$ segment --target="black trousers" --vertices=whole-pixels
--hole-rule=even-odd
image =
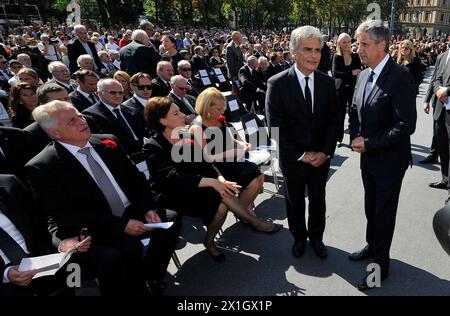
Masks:
[[[305,240],[308,238],[313,241],[322,241],[325,227],[325,215],[326,211],[325,190],[330,164],[328,158],[321,167],[316,168],[308,164],[297,162],[297,166],[292,166],[283,170],[283,174],[285,182],[285,188],[286,204],[289,229],[295,240]],[[308,188],[309,212],[308,224],[306,224],[305,213],[305,199],[304,194],[306,186]]]
[[[399,172],[397,174],[385,175],[374,174],[366,170],[362,170],[362,177],[365,193],[365,212],[367,220],[366,236],[366,240],[375,258],[375,262],[379,264],[382,271],[389,272],[389,264],[390,258],[389,253],[394,231],[398,203],[401,186],[405,171]]]
[[[435,120],[436,141],[437,151],[439,155],[441,167],[442,180],[445,182],[448,182],[449,155],[449,140],[447,123],[445,122],[450,119],[446,117],[450,115],[448,114],[443,110],[440,116],[436,122]]]
[[[159,210],[158,213],[162,222],[174,221],[174,225],[169,229],[159,229],[151,231],[148,235],[151,239],[150,243],[147,249],[147,253],[144,258],[145,278],[149,282],[162,280],[167,272],[167,268],[173,252],[174,252],[180,231],[181,227],[181,216],[178,216],[175,211],[167,210]]]
[[[342,142],[344,137],[345,123],[346,112],[350,113],[350,108],[352,104],[352,99],[354,91],[354,86],[343,86],[338,90],[339,112],[338,110],[339,122],[338,138],[337,140],[338,142]]]

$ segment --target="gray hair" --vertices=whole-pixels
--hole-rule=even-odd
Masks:
[[[319,39],[320,43],[320,48],[322,48],[324,44],[322,34],[319,29],[316,28],[312,26],[307,25],[298,28],[292,31],[290,38],[290,48],[293,50],[297,50],[300,46],[300,42],[302,39],[311,38],[315,38]]]
[[[364,22],[357,28],[356,32],[356,36],[362,33],[368,33],[370,39],[377,43],[379,43],[384,40],[386,44],[385,49],[386,54],[389,52],[390,35],[389,28],[385,27],[383,21],[379,20],[369,20]]]
[[[181,60],[177,63],[177,67],[180,68],[184,66],[188,66],[191,67],[191,63],[189,61],[185,60]]]
[[[105,78],[107,79],[102,79],[98,81],[97,86],[97,91],[101,91],[102,92],[106,91],[106,87],[114,83],[115,83],[121,87],[121,88],[123,92],[123,88],[121,84],[118,80],[109,78]]]
[[[148,38],[148,36],[146,32],[144,30],[140,29],[135,29],[137,30],[134,30],[131,36],[131,38],[133,41],[137,41],[142,42],[142,38]]]
[[[84,60],[91,59],[93,61],[94,61],[91,55],[89,54],[84,54],[80,55],[77,59],[77,65],[80,66],[81,66],[81,65]]]
[[[109,53],[105,51],[100,51],[96,54],[100,57],[103,57],[101,56],[105,55],[109,57]]]
[[[267,58],[263,56],[261,56],[258,58],[258,62],[259,64],[263,63],[267,64],[269,63]]]
[[[159,61],[157,64],[157,73],[160,73],[163,69],[164,67],[170,65],[171,67],[171,63],[167,61]]]
[[[76,110],[74,106],[71,103],[57,100],[55,100],[35,108],[32,113],[33,118],[42,129],[47,132],[48,129],[52,128],[56,128],[58,124],[58,121],[55,115],[56,112],[64,108],[72,108]]]
[[[83,29],[85,30],[86,29],[85,26],[81,25],[82,24],[78,24],[73,27],[75,28],[73,28],[75,33]]]
[[[139,25],[139,29],[144,30],[154,30],[154,26],[151,22],[147,21],[142,21]]]
[[[50,62],[48,66],[48,71],[52,74],[54,73],[52,72],[59,70],[57,69],[63,68],[63,67],[68,69],[66,65],[63,63],[59,61],[52,61],[54,62]]]
[[[249,66],[255,64],[259,63],[258,62],[258,60],[256,56],[249,56],[247,59],[247,63]]]
[[[183,76],[179,75],[176,75],[174,76],[170,79],[170,83],[176,86],[177,88],[178,86],[178,84],[182,81],[186,81],[186,80]]]

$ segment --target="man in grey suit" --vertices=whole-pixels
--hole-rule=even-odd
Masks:
[[[381,282],[388,277],[390,259],[389,252],[394,232],[397,209],[402,182],[406,170],[412,161],[410,135],[414,133],[417,115],[416,110],[416,89],[413,77],[409,73],[407,69],[395,63],[389,56],[389,46],[390,36],[389,31],[380,20],[370,20],[361,24],[356,31],[357,40],[359,45],[358,51],[361,61],[369,67],[360,73],[355,89],[350,121],[350,136],[353,151],[361,154],[361,171],[365,194],[365,212],[367,220],[366,237],[367,244],[362,250],[352,253],[349,258],[352,262],[371,258],[379,265]],[[371,289],[370,273],[364,277],[357,287],[362,291]]]
[[[237,95],[237,87],[235,82],[238,78],[238,73],[240,68],[243,67],[244,63],[243,55],[242,51],[240,47],[242,40],[242,36],[240,32],[234,31],[232,34],[232,41],[227,45],[226,50],[227,67],[228,71],[228,77],[232,80],[233,86],[233,90]]]

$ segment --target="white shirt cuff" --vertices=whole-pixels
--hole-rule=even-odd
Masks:
[[[10,279],[9,281],[8,276],[9,270],[13,267],[11,266],[7,267],[4,271],[3,276],[3,283],[10,283]]]

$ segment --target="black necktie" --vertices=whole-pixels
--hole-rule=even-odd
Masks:
[[[22,258],[24,258],[28,256],[25,252],[15,240],[5,231],[1,228],[0,229],[0,247],[2,250],[13,264],[13,265],[17,265],[20,264]]]
[[[134,139],[134,135],[132,131],[125,120],[120,109],[116,108],[112,110],[115,113],[118,120],[123,130],[133,139]]]
[[[94,94],[90,94],[89,98],[92,104],[93,105],[97,103],[97,99],[95,98]]]
[[[311,92],[308,85],[308,80],[310,79],[309,77],[305,77],[305,99],[308,110],[309,111],[312,113],[313,113],[312,106],[312,99]]]

